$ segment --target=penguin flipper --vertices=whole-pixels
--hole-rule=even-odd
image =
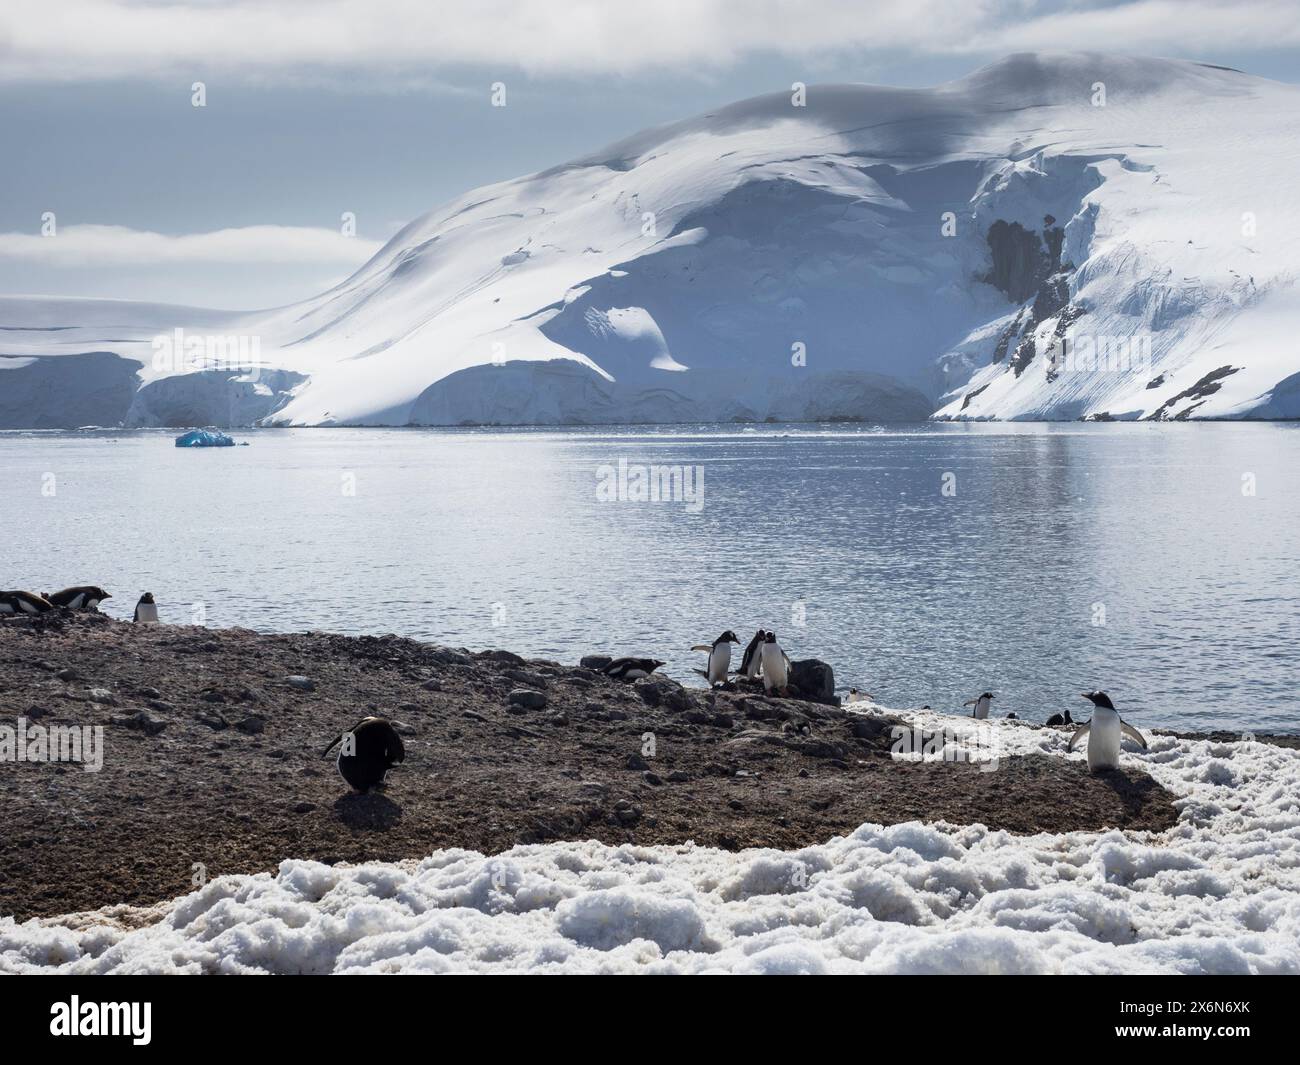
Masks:
[[[1147,749],[1148,745],[1145,739],[1137,729],[1130,725],[1121,721],[1121,731],[1123,735],[1126,735],[1144,749]]]
[[[692,671],[697,674],[703,677],[708,678],[708,674],[706,670],[702,670],[695,667]]]
[[[1073,750],[1076,743],[1090,733],[1090,722],[1079,727],[1073,735],[1067,747],[1067,753]]]
[[[972,699],[967,701],[962,704],[963,707],[969,706],[973,706],[977,701],[976,699]]]
[[[321,754],[322,759],[343,739],[344,733],[340,733]]]
[[[395,730],[390,729],[387,750],[390,768],[395,764],[403,762],[405,757],[404,745]]]
[[[712,645],[706,644],[699,644],[692,646],[691,651],[705,651],[707,652],[712,651]]]

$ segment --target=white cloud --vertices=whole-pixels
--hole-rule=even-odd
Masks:
[[[767,53],[812,57],[840,53],[942,54],[1098,48],[1183,54],[1207,50],[1280,48],[1300,44],[1293,0],[1125,0],[1093,7],[1042,0],[848,0],[671,0],[640,4],[574,0],[556,6],[528,0],[238,0],[232,2],[131,0],[6,0],[0,19],[0,80],[53,80],[138,77],[286,77],[359,71],[383,81],[428,76],[433,69],[470,65],[506,74],[518,70],[536,74],[633,73],[668,68],[686,71],[721,68],[747,55]]]
[[[0,233],[0,259],[24,261],[58,267],[96,267],[128,265],[309,263],[318,265],[335,264],[351,267],[360,266],[381,247],[381,243],[323,228],[264,225],[225,229],[203,233],[171,235],[110,225],[80,224],[57,228],[56,235],[47,236],[31,233]]]

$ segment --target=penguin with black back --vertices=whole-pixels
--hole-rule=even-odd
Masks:
[[[337,760],[337,767],[344,780],[359,793],[364,794],[382,782],[387,771],[403,761],[405,756],[404,746],[392,723],[383,718],[368,716],[352,728],[336,737],[322,753],[322,759],[337,745],[342,744]]]

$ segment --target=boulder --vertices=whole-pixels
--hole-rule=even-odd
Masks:
[[[543,692],[522,688],[510,691],[508,698],[509,704],[531,710],[538,710],[546,707],[547,697]]]
[[[833,669],[829,664],[815,659],[792,661],[789,672],[789,681],[792,687],[797,688],[799,697],[812,701],[838,706],[841,700],[836,696]]]

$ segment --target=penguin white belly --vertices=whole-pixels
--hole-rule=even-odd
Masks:
[[[787,668],[785,658],[779,646],[773,643],[763,643],[761,651],[761,662],[765,688],[769,690],[773,688],[785,688],[787,684]]]
[[[79,593],[68,602],[67,606],[74,610],[82,608],[86,601],[84,593]]]
[[[990,701],[986,698],[981,698],[977,700],[974,713],[975,719],[987,719],[989,714],[990,706]]]
[[[141,603],[137,606],[135,620],[137,623],[148,624],[154,624],[158,623],[158,612],[156,604]]]
[[[727,641],[714,646],[710,654],[707,673],[707,678],[710,684],[716,684],[725,682],[727,677],[731,658],[731,648]]]
[[[1116,710],[1097,707],[1092,718],[1088,737],[1087,760],[1090,771],[1108,768],[1118,768],[1121,742],[1121,718]]]
[[[38,613],[37,608],[24,600],[18,600],[18,604],[23,612],[34,615]]]
[[[7,602],[0,602],[0,615],[10,615],[15,613],[14,608]]]

